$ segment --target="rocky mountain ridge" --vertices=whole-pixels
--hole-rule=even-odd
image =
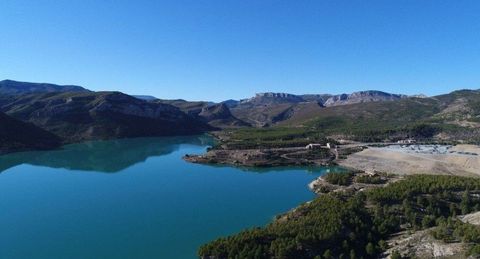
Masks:
[[[167,100],[155,99],[149,96],[132,96],[118,92],[92,92],[82,87],[18,82],[10,80],[0,81],[0,111],[18,120],[32,124],[59,137],[65,143],[96,139],[195,134],[207,131],[229,128],[248,127],[288,126],[313,125],[322,129],[333,131],[340,129],[356,130],[374,125],[376,129],[416,123],[447,122],[457,127],[480,128],[480,97],[478,90],[461,90],[433,97],[392,94],[380,91],[361,91],[342,95],[319,94],[298,95],[285,93],[258,93],[254,97],[238,101],[230,100],[219,103],[203,101]],[[464,138],[469,138],[473,131],[465,131],[460,134],[466,134]]]
[[[253,106],[258,105],[266,105],[274,103],[291,103],[312,102],[316,102],[327,107],[329,106],[344,105],[355,103],[382,101],[388,101],[397,100],[410,97],[402,94],[395,94],[374,90],[368,90],[366,91],[359,91],[348,94],[345,93],[336,95],[328,94],[310,94],[298,95],[286,93],[275,93],[273,92],[257,93],[254,97],[240,100],[237,104],[232,106],[233,107],[239,105],[249,105]],[[230,106],[233,102],[229,100]]]
[[[183,112],[173,105],[149,102],[118,92],[56,92],[52,93],[30,94],[16,96],[0,95],[0,110],[17,119],[34,124],[62,138],[63,142],[75,142],[84,140],[118,138],[175,135],[197,134],[212,129],[207,124]]]
[[[232,114],[228,105],[224,102],[220,103],[216,103],[200,101],[192,102],[187,101],[179,99],[180,100],[157,100],[156,102],[162,103],[169,104],[178,108],[184,112],[201,120],[218,129],[223,128],[237,127],[246,126],[252,126],[247,123],[237,118]]]
[[[90,91],[80,86],[72,85],[59,85],[47,83],[37,83],[23,82],[11,80],[6,80],[0,81],[0,94],[6,94],[13,95],[33,93],[61,92],[88,92]]]
[[[316,110],[323,107],[328,107],[348,105],[360,103],[394,101],[408,98],[408,96],[399,94],[392,94],[380,91],[369,90],[371,91],[361,91],[348,94],[333,95],[327,94],[313,94],[297,95],[285,93],[260,93],[251,98],[241,100],[236,103],[229,101],[229,106],[233,115],[241,120],[258,127],[263,127],[275,124],[288,119],[298,112],[306,110]]]

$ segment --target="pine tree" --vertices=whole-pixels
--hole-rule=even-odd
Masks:
[[[370,255],[374,255],[375,253],[375,246],[370,242],[369,242],[366,247],[365,249],[367,254]]]
[[[460,206],[462,211],[462,214],[468,214],[470,211],[470,197],[469,192],[467,189],[463,194]]]

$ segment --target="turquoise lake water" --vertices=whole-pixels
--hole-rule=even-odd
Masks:
[[[184,161],[180,158],[186,153],[202,153],[211,142],[211,138],[204,136],[191,137],[145,138],[81,143],[65,146],[61,150],[18,153],[0,156],[0,258],[196,258],[197,248],[202,244],[218,237],[235,233],[246,228],[265,225],[275,216],[315,197],[306,187],[309,182],[328,170],[342,170],[338,168],[279,168],[257,170],[193,164]]]

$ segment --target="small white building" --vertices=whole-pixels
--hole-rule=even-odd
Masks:
[[[397,141],[397,143],[402,144],[412,144],[416,143],[416,140],[414,139],[403,139],[405,140],[401,140]]]
[[[305,148],[311,150],[315,149],[319,149],[323,147],[322,146],[321,144],[310,143],[312,144],[308,144]]]

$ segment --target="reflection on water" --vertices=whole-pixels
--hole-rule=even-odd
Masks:
[[[332,172],[345,172],[349,170],[343,167],[335,166],[330,167],[312,166],[288,166],[266,167],[254,167],[236,166],[230,165],[214,164],[210,164],[207,166],[214,168],[226,168],[233,167],[240,170],[245,172],[260,173],[269,173],[282,172],[286,172],[294,170],[299,170],[304,171],[310,173],[323,173],[321,174]]]
[[[16,153],[0,157],[0,188],[2,192],[0,202],[0,258],[80,258],[196,258],[196,252],[199,246],[216,238],[233,234],[243,229],[267,224],[276,215],[287,211],[313,198],[314,194],[308,190],[307,184],[326,171],[343,170],[337,167],[305,168],[291,167],[263,168],[241,168],[225,166],[213,166],[189,163],[181,159],[186,153],[202,153],[213,140],[206,136],[191,137],[147,138],[92,142],[69,145],[55,151]],[[88,172],[122,172],[113,174],[97,173],[83,173]]]
[[[63,168],[73,170],[92,171],[110,173],[115,173],[145,160],[150,157],[155,156],[167,155],[179,149],[179,145],[187,143],[191,145],[205,146],[213,144],[213,139],[205,135],[199,136],[170,137],[150,138],[140,138],[116,140],[86,142],[75,144],[67,145],[58,150],[46,151],[37,151],[16,153],[0,156],[0,172],[21,164],[26,164],[56,168]]]

